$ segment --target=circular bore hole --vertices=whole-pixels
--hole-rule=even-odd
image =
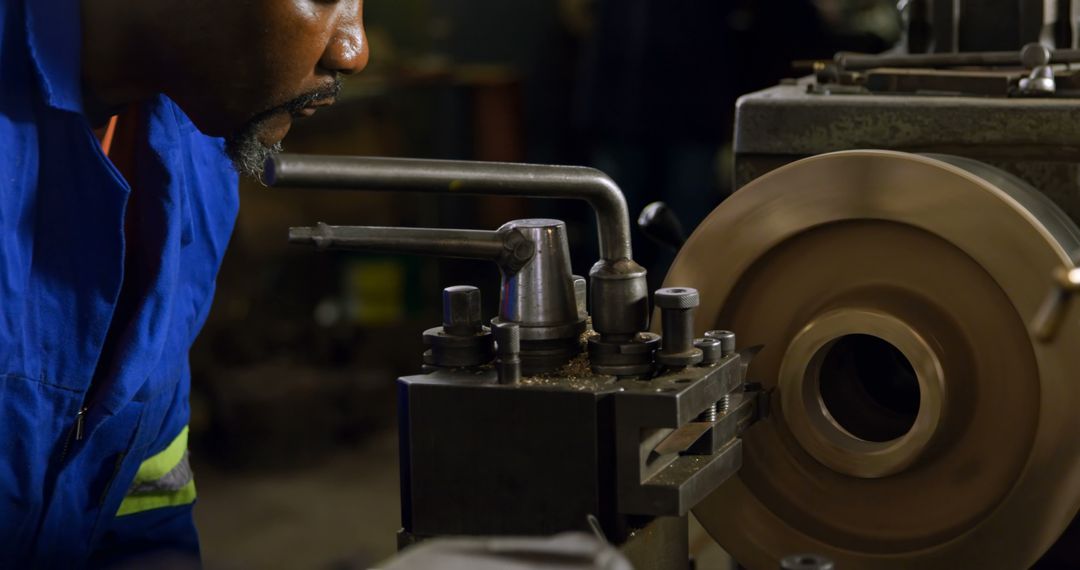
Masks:
[[[862,334],[854,334],[841,337],[828,345],[819,370],[819,389],[822,402],[834,420],[847,432],[860,439],[872,442],[888,442],[901,437],[910,431],[916,419],[920,404],[920,392],[917,376],[910,362],[895,346],[878,337]]]

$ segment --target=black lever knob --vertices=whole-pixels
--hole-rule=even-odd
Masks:
[[[645,235],[657,243],[664,246],[669,247],[677,251],[682,248],[687,239],[683,226],[669,206],[663,202],[653,202],[645,207],[638,218],[638,226]]]

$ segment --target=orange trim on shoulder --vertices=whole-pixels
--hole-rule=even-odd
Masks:
[[[101,137],[100,141],[103,151],[106,156],[109,156],[118,121],[118,115],[114,115],[110,119],[104,133]]]

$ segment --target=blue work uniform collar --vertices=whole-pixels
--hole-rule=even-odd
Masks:
[[[81,65],[82,32],[81,3],[77,0],[25,0],[27,35],[31,56],[35,64],[45,102],[54,108],[79,113],[83,112]]]
[[[31,55],[34,62],[44,102],[51,107],[84,115],[84,106],[82,86],[82,9],[79,0],[25,0],[27,37]],[[183,112],[174,114],[180,133],[188,134],[198,130]],[[159,95],[153,101],[159,104],[167,98]]]
[[[152,366],[165,350],[166,334],[173,310],[170,301],[178,296],[175,287],[182,248],[192,242],[194,233],[188,189],[194,139],[197,129],[180,109],[162,93],[140,103],[140,138],[136,151],[141,153],[134,177],[144,198],[144,206],[163,218],[159,235],[149,239],[141,246],[160,248],[161,266],[149,269],[146,299],[141,300],[131,322],[120,325],[138,327],[145,332],[134,341],[124,340],[116,349],[122,353],[133,352],[141,355],[103,380],[101,396],[87,421],[87,435],[96,428],[95,414],[110,415],[130,401],[154,372]],[[82,21],[80,0],[16,0],[24,3],[28,46],[40,87],[40,100],[49,107],[74,114],[89,130],[89,123],[85,121],[82,87]],[[89,153],[95,153],[103,168],[109,162],[92,136],[81,142]],[[126,193],[130,187],[114,170],[116,185],[111,191]],[[110,231],[124,236],[122,207],[121,214],[114,216],[116,224]],[[116,240],[114,254],[123,255],[123,241]],[[208,141],[199,139],[198,144],[206,145]],[[100,191],[111,190],[106,184]]]

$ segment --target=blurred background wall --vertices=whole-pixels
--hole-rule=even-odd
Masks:
[[[208,568],[363,568],[394,553],[398,525],[394,378],[419,371],[420,333],[439,321],[440,288],[465,282],[483,287],[488,318],[495,313],[497,269],[485,263],[311,251],[286,244],[287,228],[322,221],[333,224],[433,226],[491,229],[519,217],[557,217],[568,221],[576,273],[585,274],[596,257],[595,229],[584,204],[487,198],[435,198],[419,195],[270,190],[248,180],[241,187],[242,211],[220,278],[214,310],[193,352],[193,449],[200,495],[197,511]],[[290,152],[556,163],[590,165],[608,172],[626,192],[633,216],[653,200],[666,200],[689,230],[730,192],[729,148],[736,97],[790,76],[792,60],[828,56],[840,49],[879,53],[899,41],[900,25],[896,4],[880,0],[369,0],[364,3],[372,58],[368,71],[348,80],[338,105],[296,125],[285,144]],[[649,269],[654,287],[660,283],[673,255],[636,234],[635,257]]]

